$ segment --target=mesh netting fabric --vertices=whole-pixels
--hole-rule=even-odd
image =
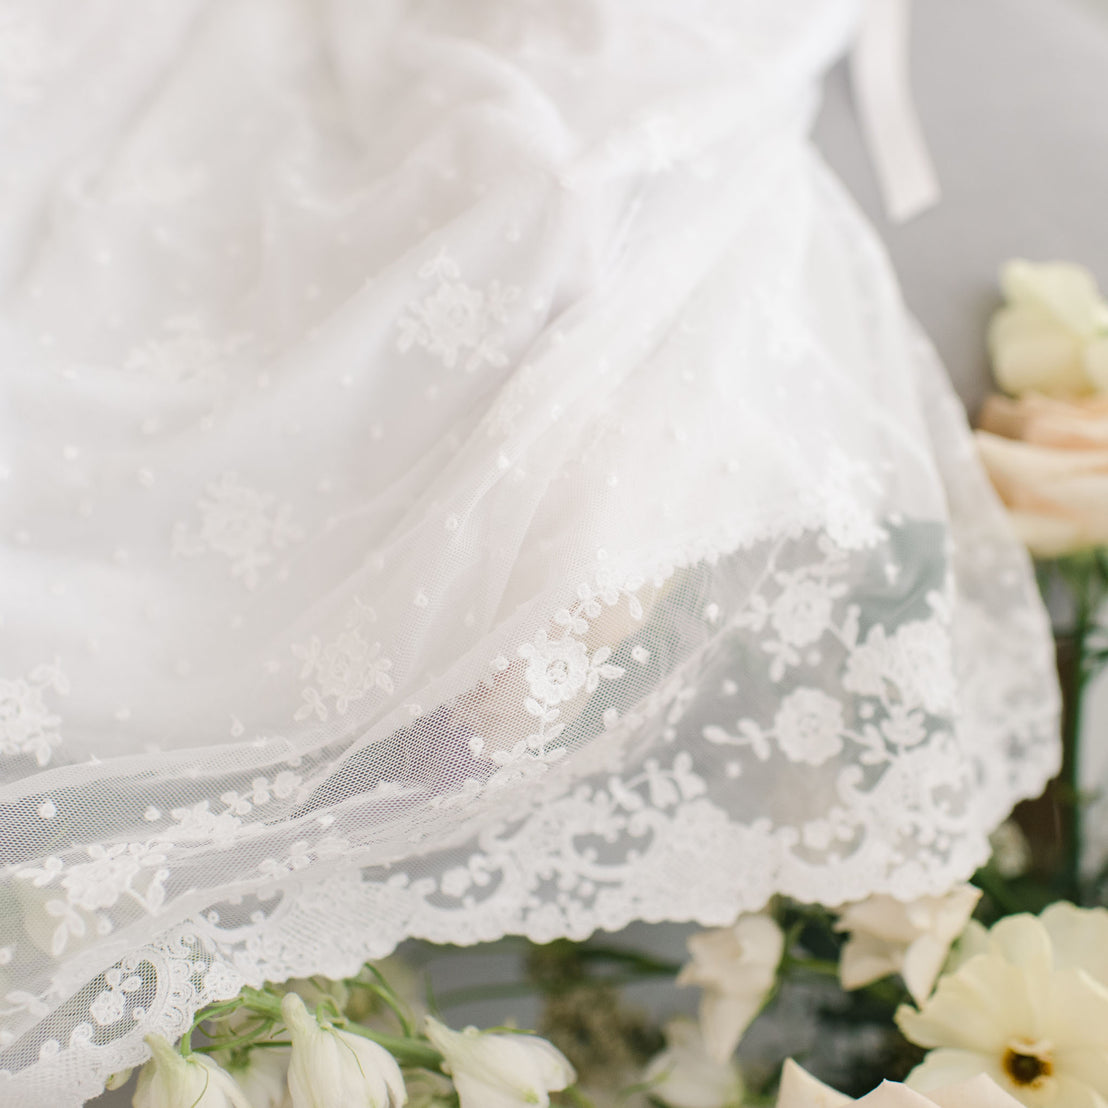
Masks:
[[[0,549],[0,821],[5,867],[0,916],[0,1096],[21,1104],[75,1105],[144,1054],[143,1034],[179,1035],[200,1005],[266,979],[346,974],[410,936],[470,944],[517,932],[541,941],[647,919],[723,924],[778,892],[831,905],[883,890],[905,898],[942,891],[985,859],[987,833],[1056,769],[1056,698],[1049,633],[1029,569],[973,457],[963,417],[928,346],[905,313],[883,252],[806,139],[821,73],[850,38],[851,2],[392,0],[172,0],[153,9],[134,0],[53,1],[0,10],[0,146],[5,152],[0,227],[3,545]]]

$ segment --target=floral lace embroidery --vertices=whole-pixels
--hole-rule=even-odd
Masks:
[[[174,316],[165,321],[163,336],[149,339],[131,350],[124,363],[127,369],[155,379],[177,384],[197,382],[208,385],[218,385],[226,380],[228,365],[250,342],[245,335],[211,336],[200,318],[193,316]]]
[[[374,690],[390,695],[395,690],[391,675],[392,661],[383,654],[382,643],[375,641],[371,642],[363,633],[367,625],[376,621],[376,612],[359,600],[347,617],[347,626],[335,639],[325,644],[315,635],[305,644],[292,646],[293,654],[303,662],[299,677],[303,680],[311,677],[315,683],[302,688],[302,703],[293,716],[296,721],[310,718],[313,714],[321,721],[328,720],[330,709],[324,698],[334,701],[333,708],[340,715],[344,714],[352,703],[362,699]]]
[[[291,522],[292,505],[275,505],[274,495],[261,493],[243,484],[234,473],[227,473],[206,487],[205,494],[196,503],[202,520],[195,531],[182,523],[176,525],[173,535],[173,552],[176,556],[195,557],[211,554],[224,555],[230,562],[231,573],[248,589],[255,589],[262,579],[262,572],[274,562],[274,553],[302,538],[304,533]]]
[[[184,848],[207,844],[217,849],[229,846],[247,830],[241,816],[264,803],[294,800],[302,784],[302,777],[286,769],[269,778],[255,777],[248,796],[231,791],[222,794],[223,811],[213,811],[208,800],[170,810],[170,823],[147,840],[107,845],[95,843],[84,848],[84,859],[67,863],[57,856],[47,856],[40,865],[18,869],[15,874],[33,888],[64,892],[64,899],[43,894],[36,901],[45,927],[50,927],[49,950],[57,958],[74,942],[79,946],[93,934],[107,935],[116,927],[106,912],[125,899],[150,915],[157,915],[166,902],[166,886],[171,876],[170,855]],[[343,840],[330,835],[310,849],[305,841],[294,844],[284,862],[269,859],[261,863],[259,871],[270,878],[301,868],[314,858],[333,856],[348,846]],[[119,1004],[118,996],[102,1003]],[[161,818],[160,813],[150,812],[147,817]]]
[[[307,814],[306,801],[328,783],[285,769],[209,788],[220,800],[198,798],[144,817],[164,824],[143,842],[87,847],[20,868],[26,919],[55,951],[94,949],[129,909],[151,914],[163,910],[175,880],[189,890],[191,858],[252,836],[269,847],[232,897],[98,973],[83,993],[85,1009],[56,1017],[60,1037],[51,1038],[52,985],[39,995],[8,994],[0,1005],[0,1048],[20,1049],[15,1030],[40,1020],[37,1069],[105,1037],[92,1067],[100,1075],[135,1060],[143,1032],[176,1035],[197,1007],[246,983],[320,971],[340,977],[409,935],[464,944],[512,931],[542,941],[642,919],[682,917],[717,926],[779,891],[831,904],[879,890],[907,897],[938,891],[973,868],[987,850],[986,832],[1017,795],[1031,795],[1054,768],[1054,704],[1021,702],[1018,690],[1028,672],[1049,667],[1036,634],[1005,633],[961,604],[956,625],[939,558],[928,581],[891,594],[886,616],[862,627],[848,576],[862,572],[879,596],[885,584],[880,553],[853,557],[826,539],[792,537],[763,541],[764,570],[729,603],[704,594],[702,568],[730,555],[705,548],[660,560],[625,580],[610,567],[509,655],[494,657],[484,688],[519,696],[495,705],[509,734],[531,733],[513,745],[469,731],[470,774],[429,797],[421,778],[360,786],[367,804],[401,793],[419,800],[420,825],[398,827],[399,843],[422,839],[433,820],[465,810],[469,837],[427,855],[418,877],[383,864],[321,877],[328,862],[366,847],[340,805],[263,841],[272,803]],[[382,648],[372,639],[373,610],[359,601],[336,640],[296,648],[312,681],[303,708],[339,711],[374,690],[392,691]],[[763,775],[768,789],[781,779],[780,761],[814,769],[817,786],[792,821],[741,817],[729,803],[728,779]],[[637,667],[653,666],[666,640],[653,637],[675,617],[699,619],[710,630],[704,650],[635,695]],[[753,680],[767,691],[768,723],[749,710],[729,729],[703,717],[702,692],[718,687],[726,698]],[[952,644],[976,660],[958,679],[967,699],[1003,706],[995,718],[975,719],[972,744],[948,714],[955,694]],[[437,717],[444,734],[468,719],[461,704]],[[504,803],[504,785],[528,780],[518,803]],[[717,645],[736,636],[742,644],[741,664]],[[306,949],[303,934],[327,934],[327,947]],[[1001,743],[1006,750],[1002,777],[989,776]],[[582,747],[575,736],[600,725],[604,732]],[[572,776],[556,765],[576,746]],[[721,881],[720,860],[734,859],[737,869]],[[688,740],[670,753],[681,729]]]
[[[89,1014],[98,1026],[103,1027],[118,1023],[127,1012],[128,996],[143,987],[143,980],[139,975],[131,974],[125,976],[122,967],[113,967],[104,974],[106,987],[89,1006]]]
[[[411,302],[397,321],[399,333],[397,347],[404,353],[416,345],[441,361],[446,368],[453,369],[460,361],[465,373],[473,372],[485,365],[500,366],[507,364],[505,324],[510,306],[519,294],[519,289],[492,281],[483,291],[462,281],[459,265],[443,251],[419,270],[419,277],[425,281],[438,280],[434,291],[422,299]]]
[[[0,755],[28,754],[33,756],[39,766],[48,765],[53,750],[62,740],[58,730],[61,720],[46,703],[45,695],[49,690],[63,696],[69,692],[69,684],[58,663],[38,665],[26,678],[0,679]]]

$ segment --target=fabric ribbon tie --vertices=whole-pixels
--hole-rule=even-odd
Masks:
[[[908,49],[910,20],[910,0],[868,0],[850,61],[851,85],[864,139],[875,168],[888,218],[895,223],[906,222],[937,203],[940,197],[940,188],[913,99],[909,79]]]

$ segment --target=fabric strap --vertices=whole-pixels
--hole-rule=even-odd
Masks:
[[[851,84],[864,138],[878,178],[888,218],[897,223],[909,220],[939,202],[940,188],[911,93],[908,60],[910,0],[867,0],[862,26],[851,56]]]

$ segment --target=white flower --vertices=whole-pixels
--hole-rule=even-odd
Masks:
[[[986,1075],[982,1074],[923,1096],[906,1085],[885,1081],[877,1089],[856,1101],[826,1086],[789,1059],[783,1069],[776,1108],[836,1108],[855,1103],[872,1108],[965,1108],[1019,1108],[1019,1104]]]
[[[917,1011],[904,1005],[897,1013],[897,1022],[908,1039],[932,1050],[910,1075],[906,1083],[924,1093],[984,1072],[1010,1094],[1032,1108],[1101,1108],[1108,1099],[1108,988],[1100,977],[1108,966],[1103,946],[1105,917],[1093,912],[1088,918],[1068,904],[1044,914],[1043,920],[1025,914],[1004,918],[985,935],[975,929],[976,941],[968,944],[977,951],[940,980],[932,997]]]
[[[573,699],[585,685],[589,674],[589,657],[584,643],[567,635],[559,640],[551,640],[541,628],[536,635],[534,642],[521,645],[518,650],[519,656],[529,661],[525,675],[532,696],[542,704],[555,705]]]
[[[152,1059],[141,1069],[133,1099],[134,1108],[253,1108],[245,1095],[230,1075],[210,1059],[194,1054],[185,1059],[173,1046],[157,1035],[148,1035],[145,1040],[152,1051]]]
[[[290,1052],[287,1047],[273,1047],[261,1046],[250,1050],[240,1064],[236,1065],[227,1060],[223,1060],[228,1071],[243,1092],[251,1108],[285,1108],[290,1103],[287,1079]]]
[[[563,1090],[576,1081],[576,1073],[568,1061],[552,1044],[535,1035],[481,1032],[471,1027],[461,1032],[453,1031],[431,1017],[426,1017],[425,1024],[427,1037],[445,1058],[444,1066],[451,1074],[463,1108],[523,1108],[528,1105],[549,1106],[549,1092]]]
[[[420,1070],[410,1075],[407,1084],[409,1096],[408,1108],[458,1108],[453,1084],[447,1077],[427,1071]]]
[[[288,1080],[293,1108],[398,1108],[406,1102],[404,1081],[396,1061],[385,1049],[368,1039],[321,1024],[308,1012],[299,996],[291,992],[282,999],[281,1010],[292,1041]]]
[[[1082,267],[1061,263],[1035,264],[1020,259],[1008,263],[1001,272],[1001,285],[1008,303],[993,318],[988,336],[995,377],[1004,390],[1015,395],[1032,391],[1058,396],[1075,396],[1108,387],[1108,309],[1092,275]]]
[[[817,766],[842,751],[841,735],[844,725],[841,703],[817,688],[799,688],[790,693],[781,703],[774,721],[774,730],[778,743],[790,760]]]
[[[1074,968],[1089,974],[1100,984],[1108,989],[1108,908],[1079,908],[1068,902],[1055,902],[1043,911],[1039,916],[1053,943],[1055,963],[1059,968]]]
[[[338,1009],[345,1012],[350,998],[350,991],[344,982],[318,977],[313,978],[292,978],[277,987],[281,994],[296,993],[308,1008],[312,1009],[326,1002],[333,1002]]]
[[[836,926],[837,930],[850,932],[851,936],[842,951],[840,973],[843,988],[853,990],[893,973],[900,973],[913,999],[920,1005],[928,997],[954,940],[962,933],[981,895],[980,891],[969,885],[961,885],[942,897],[925,897],[906,903],[886,895],[877,895],[845,907]]]
[[[649,1093],[675,1108],[728,1108],[741,1104],[744,1092],[741,1073],[731,1060],[719,1061],[709,1055],[698,1025],[690,1019],[681,1018],[668,1022],[665,1028],[667,1047],[648,1063],[643,1075],[643,1081],[649,1084]]]
[[[784,936],[776,922],[767,915],[743,915],[732,927],[703,932],[690,938],[687,945],[694,961],[684,967],[676,979],[679,985],[699,985],[704,991],[700,1006],[700,1020],[709,1056],[720,1062],[728,1059],[748,1026],[760,1010],[774,982],[784,946]]]

